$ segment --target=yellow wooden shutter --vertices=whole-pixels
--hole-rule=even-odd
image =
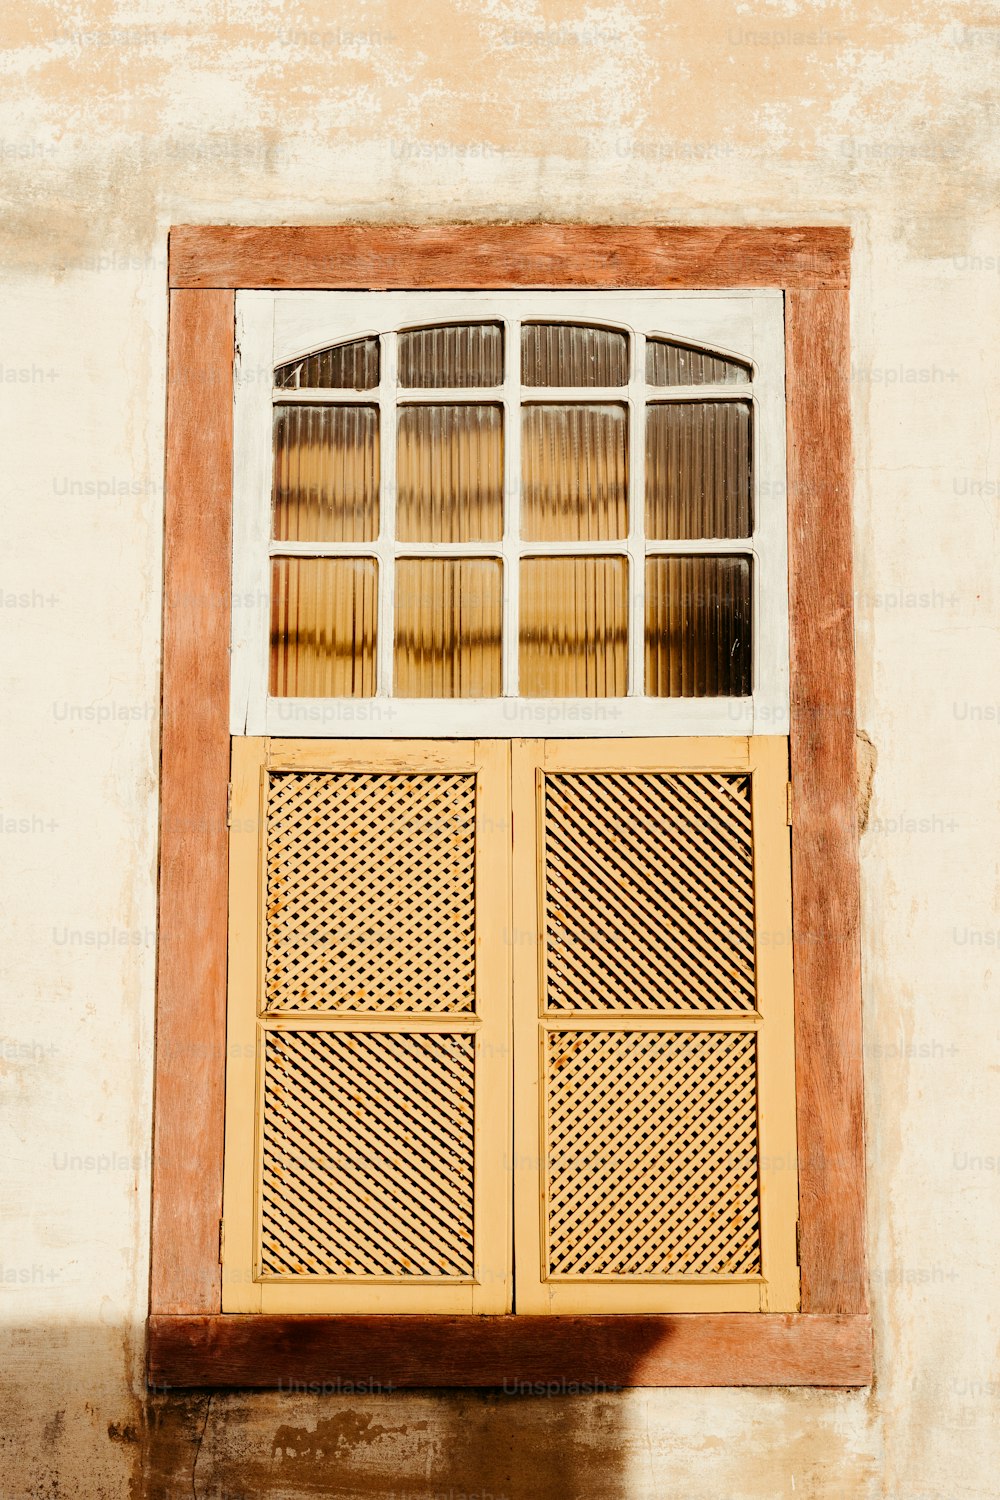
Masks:
[[[507,934],[510,893],[508,747],[496,742],[359,742],[234,740],[231,828],[231,911],[223,1271],[223,1311],[503,1312],[510,1308],[510,989]]]
[[[224,1311],[503,1312],[511,1307],[511,1197],[514,1193],[518,1312],[794,1310],[798,1304],[789,857],[784,739],[686,740],[347,743],[247,740],[234,742],[231,853],[231,934],[223,1298]],[[510,772],[514,790],[514,862],[511,868]],[[513,953],[514,1055],[509,1045]],[[517,1100],[511,1172],[511,1095]]]
[[[554,1313],[797,1309],[798,1289],[789,832],[786,819],[787,741],[774,738],[518,741],[513,746],[514,890],[516,1311]]]

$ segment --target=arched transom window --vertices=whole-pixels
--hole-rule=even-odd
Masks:
[[[781,302],[772,295],[546,294],[246,293],[239,298],[233,709],[235,732],[434,734],[602,733],[783,732],[787,711],[787,678]]]

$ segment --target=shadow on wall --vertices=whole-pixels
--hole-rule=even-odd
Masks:
[[[143,1328],[116,1323],[81,1325],[65,1322],[0,1328],[3,1412],[0,1442],[0,1495],[3,1500],[179,1500],[293,1500],[320,1495],[365,1500],[613,1500],[628,1495],[623,1395],[592,1382],[555,1384],[550,1395],[509,1386],[495,1391],[352,1389],[348,1381],[264,1391],[150,1391],[144,1387]]]
[[[147,1391],[144,1370],[144,1330],[110,1322],[89,1326],[66,1323],[1,1328],[0,1379],[3,1386],[3,1436],[0,1440],[0,1495],[5,1500],[124,1500],[176,1500],[288,1500],[316,1496],[410,1500],[631,1500],[624,1394],[592,1378],[527,1384],[512,1379],[494,1391],[401,1391],[357,1376],[301,1386],[290,1380],[274,1391]]]
[[[108,1322],[75,1323],[70,1316],[27,1323],[15,1313],[18,1290],[47,1279],[47,1265],[11,1266],[10,1245],[4,1267],[4,1319],[0,1324],[0,1481],[1,1500],[61,1500],[79,1496],[89,1500],[117,1500],[140,1493],[144,1430],[144,1401],[136,1392],[142,1369],[143,1327],[114,1321],[108,1298]],[[14,1283],[11,1273],[24,1271]]]
[[[222,1368],[249,1385],[265,1374],[277,1387],[258,1390],[153,1389],[144,1395],[141,1494],[145,1500],[170,1500],[181,1494],[212,1500],[291,1500],[314,1495],[402,1500],[610,1500],[629,1494],[628,1397],[621,1388],[649,1375],[671,1339],[658,1318],[639,1316],[622,1320],[515,1318],[400,1318],[405,1338],[379,1318],[347,1317],[330,1325],[319,1317],[281,1319],[272,1325],[266,1356],[246,1344],[243,1318],[176,1323],[160,1318],[151,1364],[159,1379],[198,1382]],[[443,1380],[477,1373],[499,1381],[495,1389],[405,1389],[438,1370]]]
[[[143,1380],[143,1326],[110,1321],[84,1325],[53,1321],[18,1327],[0,1324],[0,1500],[308,1500],[319,1495],[349,1500],[654,1500],[682,1494],[685,1500],[771,1500],[797,1477],[799,1492],[816,1500],[872,1500],[883,1493],[877,1431],[869,1425],[870,1391],[826,1390],[668,1391],[651,1432],[644,1398],[626,1391],[553,1389],[551,1396],[516,1390],[351,1390],[333,1380],[323,1389],[148,1391]],[[980,1435],[991,1433],[989,1398],[979,1403]],[[645,1358],[645,1375],[667,1351],[658,1339]]]
[[[611,1392],[572,1394],[572,1387],[549,1396],[507,1392],[430,1391],[371,1394],[275,1392],[153,1395],[148,1399],[141,1493],[145,1500],[170,1500],[185,1494],[204,1500],[296,1500],[317,1495],[388,1500],[616,1500],[627,1495],[623,1435],[620,1429],[622,1397]]]
[[[629,1496],[625,1394],[585,1366],[612,1366],[624,1387],[663,1340],[662,1326],[652,1319],[631,1319],[628,1355],[622,1358],[618,1339],[587,1338],[564,1331],[565,1348],[532,1337],[541,1320],[520,1336],[518,1351],[496,1352],[500,1330],[484,1318],[479,1354],[484,1365],[514,1360],[531,1374],[512,1375],[493,1390],[394,1390],[383,1373],[370,1375],[360,1369],[365,1332],[340,1360],[341,1375],[323,1337],[310,1349],[307,1331],[298,1351],[283,1345],[289,1365],[325,1370],[322,1382],[285,1378],[275,1391],[151,1391],[145,1398],[141,1493],[145,1500],[170,1500],[179,1493],[211,1500],[292,1500],[315,1495],[402,1500],[607,1500]],[[416,1369],[424,1369],[437,1340],[426,1332],[414,1342]],[[562,1362],[572,1373],[552,1375]],[[402,1363],[414,1352],[403,1349]]]

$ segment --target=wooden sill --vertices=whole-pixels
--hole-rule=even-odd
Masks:
[[[802,1386],[863,1387],[872,1377],[871,1324],[867,1314],[690,1314],[655,1316],[501,1317],[453,1316],[274,1316],[232,1315],[153,1315],[148,1322],[148,1380],[153,1388],[246,1388],[365,1393],[402,1388],[502,1388],[513,1394],[569,1394],[641,1386]]]

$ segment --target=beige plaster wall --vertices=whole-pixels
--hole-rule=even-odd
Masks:
[[[315,0],[164,0],[132,5],[68,0],[6,7],[0,108],[2,612],[2,1041],[2,1496],[214,1496],[601,1497],[769,1500],[779,1496],[954,1500],[999,1493],[996,1256],[1000,1146],[996,1132],[1000,749],[996,547],[1000,505],[996,344],[1000,298],[996,93],[1000,35],[991,7],[895,0],[851,6],[783,0],[755,7],[709,0],[566,5],[535,0],[396,0],[352,6]],[[543,1397],[309,1393],[146,1400],[141,1345],[147,1278],[154,949],[166,233],[171,222],[531,219],[850,224],[855,232],[854,357],[859,716],[878,757],[863,851],[870,1223],[879,1380],[871,1393],[697,1390]]]

